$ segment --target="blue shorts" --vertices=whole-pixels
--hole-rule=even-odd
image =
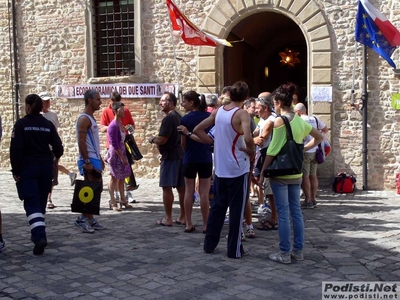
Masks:
[[[89,158],[92,164],[93,168],[97,170],[101,173],[102,173],[102,163],[100,159],[93,158]],[[80,175],[84,176],[83,168],[84,164],[84,160],[78,160],[77,162],[79,173],[80,171]]]

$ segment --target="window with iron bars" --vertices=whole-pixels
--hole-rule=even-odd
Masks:
[[[135,74],[135,46],[134,42],[135,38],[134,17],[134,0],[94,0],[94,14],[93,18],[94,22],[95,37],[94,44],[95,72],[97,77],[124,76]]]

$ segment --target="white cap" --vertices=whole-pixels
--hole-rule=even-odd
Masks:
[[[40,98],[41,96],[41,99],[45,101],[53,99],[52,98],[50,94],[51,93],[45,92],[41,92],[39,95]]]

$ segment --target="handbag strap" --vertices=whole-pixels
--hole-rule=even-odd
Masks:
[[[286,116],[281,115],[280,116],[283,120],[285,124],[286,128],[287,140],[294,140],[293,137],[292,131],[288,120]]]
[[[317,129],[319,132],[319,125],[318,120],[314,115],[315,122],[316,120]],[[322,144],[321,146],[322,143],[322,142],[318,144],[318,148],[322,151]]]
[[[317,129],[319,132],[319,125],[318,120],[314,115],[315,122],[316,120]]]

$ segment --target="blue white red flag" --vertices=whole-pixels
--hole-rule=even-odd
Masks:
[[[356,24],[355,37],[357,41],[372,49],[387,61],[393,68],[397,68],[391,57],[396,48],[400,45],[400,33],[391,23],[388,19],[366,0],[359,0],[358,7],[358,11],[356,19]]]

